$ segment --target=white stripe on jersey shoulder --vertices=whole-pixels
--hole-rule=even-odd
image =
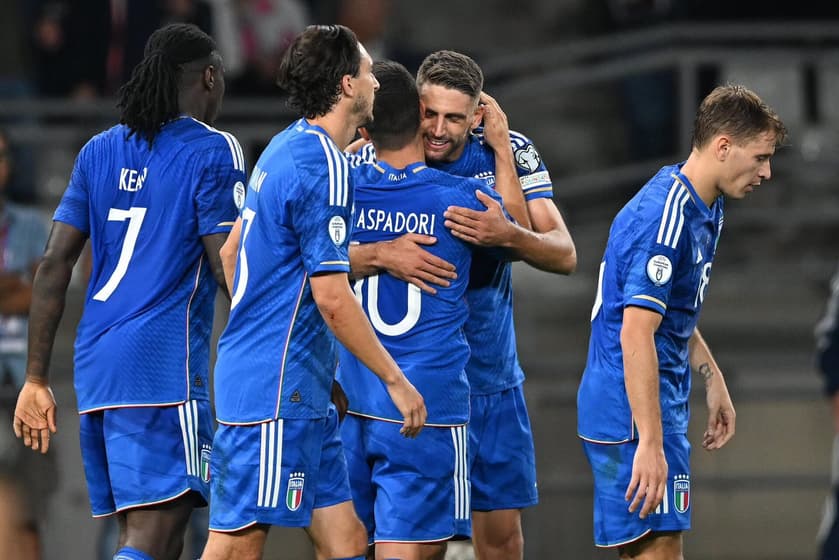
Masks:
[[[686,186],[676,178],[670,188],[664,205],[656,242],[672,248],[677,246],[684,222],[684,206],[690,198],[690,194]]]
[[[510,141],[513,149],[517,149],[525,146],[532,143],[530,139],[518,132],[511,130],[509,131]]]
[[[199,120],[192,118],[193,121],[200,124],[210,131],[221,135],[227,143],[231,151],[232,161],[233,159],[234,169],[244,172],[245,171],[243,151],[236,137],[231,133],[219,130]]]
[[[347,206],[349,189],[348,178],[348,170],[349,164],[344,154],[340,151],[332,140],[323,133],[308,128],[304,132],[316,135],[319,139],[325,155],[328,164],[329,186],[329,206]]]

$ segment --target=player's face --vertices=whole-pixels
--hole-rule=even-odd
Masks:
[[[425,154],[428,161],[441,161],[448,162],[457,160],[461,155],[468,136],[477,123],[478,109],[477,101],[460,91],[433,84],[425,83],[420,91],[421,102],[423,107],[421,124]]]
[[[361,60],[358,75],[353,77],[355,96],[353,106],[353,112],[358,118],[358,122],[357,126],[363,126],[373,121],[373,106],[375,95],[375,91],[379,90],[379,84],[372,70],[372,60],[370,56],[361,44],[358,45],[361,52]]]
[[[764,181],[771,179],[770,159],[775,151],[775,135],[769,132],[765,132],[752,139],[741,144],[732,143],[729,148],[730,152],[724,163],[724,173],[718,189],[729,198],[741,199],[751,192]]]

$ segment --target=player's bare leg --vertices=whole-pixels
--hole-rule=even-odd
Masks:
[[[475,549],[477,560],[521,560],[523,556],[524,539],[521,524],[521,509],[506,509],[505,510],[483,511],[472,511],[473,545]]]
[[[179,498],[159,505],[126,510],[118,519],[120,527],[119,548],[124,546],[134,548],[160,560],[178,560],[183,549],[185,529],[190,516],[197,503],[198,496],[191,492]]]
[[[267,525],[255,525],[232,533],[210,531],[207,543],[200,560],[261,560],[269,528]]]
[[[407,560],[443,560],[446,550],[446,542],[441,542],[437,543],[426,543],[422,544],[412,543],[376,543],[376,560],[388,560],[392,559]]]
[[[624,546],[618,547],[619,559],[624,560],[684,560],[682,546],[682,532],[654,532],[630,544]]]
[[[368,548],[367,533],[363,525],[356,514],[351,500],[331,506],[313,509],[311,526],[306,529],[314,545],[317,560],[328,560],[338,558],[350,558],[360,556],[364,556]]]

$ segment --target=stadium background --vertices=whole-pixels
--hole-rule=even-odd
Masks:
[[[823,499],[828,488],[832,422],[813,363],[813,326],[822,312],[830,275],[837,263],[839,223],[836,152],[839,147],[839,7],[807,0],[775,7],[754,1],[602,0],[465,1],[311,0],[159,0],[4,0],[0,9],[0,122],[17,146],[14,197],[38,205],[48,217],[64,189],[75,154],[90,135],[115,121],[113,91],[145,37],[164,19],[190,19],[208,26],[225,51],[229,90],[218,126],[237,134],[249,154],[249,165],[270,136],[292,118],[259,69],[270,65],[271,40],[292,35],[305,23],[342,21],[355,29],[374,55],[399,59],[412,70],[429,51],[447,47],[471,54],[486,71],[486,90],[498,98],[513,128],[532,137],[553,175],[557,200],[578,247],[579,267],[572,277],[557,277],[517,265],[515,274],[517,332],[537,446],[542,504],[525,512],[526,558],[614,558],[614,553],[595,550],[591,544],[591,480],[575,432],[574,395],[585,357],[597,269],[613,214],[659,166],[686,157],[692,116],[698,101],[713,85],[733,80],[753,87],[777,110],[791,131],[789,144],[773,158],[773,179],[747,200],[727,205],[726,230],[700,325],[727,377],[738,414],[736,438],[714,456],[695,449],[692,491],[694,530],[685,537],[686,556],[695,559],[812,559]],[[90,520],[78,448],[72,384],[72,342],[84,288],[78,277],[72,287],[53,362],[51,378],[59,404],[59,430],[55,446],[58,476],[43,527],[45,559],[91,559],[101,522]],[[308,558],[308,547],[303,533],[274,529],[265,558]],[[697,442],[705,421],[702,388],[695,392],[690,440]],[[262,26],[241,27],[232,10],[241,10]]]

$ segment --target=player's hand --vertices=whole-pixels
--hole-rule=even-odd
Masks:
[[[736,413],[725,383],[720,373],[716,373],[706,384],[706,400],[709,414],[707,427],[703,437],[702,446],[709,451],[720,449],[733,437],[735,430]]]
[[[405,437],[413,438],[417,436],[425,423],[427,416],[427,412],[423,398],[412,384],[408,380],[403,374],[397,382],[387,385],[388,392],[393,402],[404,418],[404,422],[400,432]]]
[[[369,140],[363,137],[360,137],[349,144],[344,150],[345,154],[346,153],[354,154],[361,150],[362,147],[370,142]]]
[[[336,407],[339,417],[339,421],[343,420],[347,413],[349,404],[348,399],[341,385],[337,380],[333,380],[331,395],[331,401]]]
[[[643,503],[639,512],[639,516],[642,520],[659,505],[663,499],[666,488],[668,467],[662,446],[648,444],[640,440],[633,461],[631,480],[625,494],[625,501],[631,501],[628,510],[632,514]]]
[[[456,237],[471,244],[488,247],[503,247],[508,243],[516,227],[506,216],[500,203],[488,195],[476,189],[475,194],[479,200],[487,209],[482,211],[456,206],[450,206],[444,213],[445,220],[444,224],[452,233]]]
[[[436,237],[412,233],[407,233],[383,245],[383,249],[380,254],[383,268],[395,277],[411,284],[432,295],[436,294],[436,290],[432,285],[448,287],[451,280],[458,278],[454,265],[424,249],[422,245],[432,245],[437,242]]]
[[[56,401],[49,385],[27,380],[20,391],[14,414],[13,427],[16,437],[22,438],[25,445],[35,451],[45,453],[49,450],[50,434],[57,432],[56,421]]]
[[[508,119],[505,113],[495,99],[483,91],[480,96],[479,103],[483,112],[482,120],[484,128],[484,137],[487,143],[495,150],[505,150],[509,152],[511,148]]]

